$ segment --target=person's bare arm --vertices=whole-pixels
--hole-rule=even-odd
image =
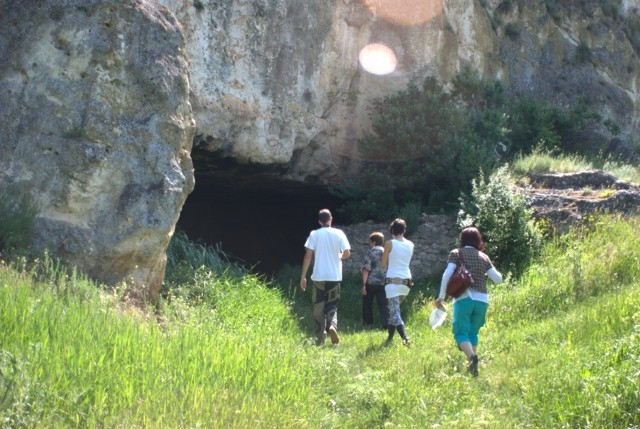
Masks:
[[[348,248],[341,253],[341,260],[345,260],[349,258],[351,254],[350,250]]]
[[[314,251],[307,248],[303,260],[300,283],[300,288],[304,291],[306,290],[307,282],[306,276],[312,260],[313,259]]]
[[[388,266],[389,253],[392,251],[392,244],[391,240],[387,241],[386,240],[384,247],[384,251],[381,260],[381,266],[385,268],[389,267]]]

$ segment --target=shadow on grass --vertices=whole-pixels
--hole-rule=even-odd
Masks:
[[[274,286],[280,289],[285,297],[292,303],[292,311],[298,321],[300,329],[312,337],[314,328],[313,319],[312,290],[311,282],[309,279],[307,290],[303,292],[299,287],[300,266],[285,266],[279,270],[273,278]],[[373,329],[362,324],[362,310],[361,279],[359,275],[350,274],[343,277],[340,300],[338,307],[338,323],[339,331],[343,333],[352,333],[373,330],[382,325],[378,314],[374,311]],[[414,313],[420,310],[427,301],[435,299],[439,289],[440,277],[417,279],[413,288],[401,305],[402,318],[409,324]],[[381,328],[379,332],[384,332]]]

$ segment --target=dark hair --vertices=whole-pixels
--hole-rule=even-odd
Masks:
[[[380,232],[374,232],[370,234],[369,239],[371,241],[373,241],[376,246],[380,246],[385,243],[384,242],[384,235]]]
[[[459,238],[461,247],[467,246],[471,246],[481,251],[485,251],[485,248],[480,231],[474,227],[469,227],[462,230]]]
[[[327,209],[323,209],[319,211],[318,218],[319,222],[324,225],[328,223],[332,218],[331,212]]]
[[[391,223],[390,227],[390,231],[392,235],[403,235],[405,232],[407,228],[406,222],[402,219],[398,218]]]

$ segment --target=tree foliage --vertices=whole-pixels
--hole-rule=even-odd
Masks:
[[[470,123],[466,107],[458,101],[456,95],[448,92],[433,78],[427,78],[422,86],[410,85],[407,90],[374,102],[371,113],[374,132],[358,141],[358,147],[364,158],[359,174],[349,178],[347,184],[334,190],[347,201],[341,210],[342,216],[346,216],[352,221],[361,221],[369,219],[387,219],[398,213],[401,207],[408,203],[415,203],[434,211],[450,211],[455,205],[460,191],[465,190],[480,168],[489,168],[495,161],[493,147],[470,133]]]
[[[525,195],[520,191],[516,190],[507,165],[498,168],[493,174],[485,178],[484,173],[480,174],[478,179],[472,181],[472,192],[468,198],[461,198],[461,209],[458,214],[458,225],[461,229],[470,226],[475,226],[482,232],[488,253],[500,270],[518,275],[529,263],[532,257],[537,254],[542,245],[542,232],[535,226]]]
[[[597,155],[603,147],[604,137],[593,131],[603,119],[582,101],[567,109],[556,107],[545,101],[509,94],[499,81],[482,78],[470,68],[465,68],[451,83],[449,89],[430,76],[420,86],[412,84],[404,91],[375,101],[370,111],[374,131],[358,141],[358,149],[363,158],[358,173],[347,178],[334,192],[346,202],[338,211],[347,221],[386,220],[398,214],[399,208],[409,203],[418,204],[431,212],[450,212],[455,210],[459,194],[471,192],[471,182],[480,170],[490,173],[498,165],[520,155],[526,155],[536,147],[551,151],[591,156]]]

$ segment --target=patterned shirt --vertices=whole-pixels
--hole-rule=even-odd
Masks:
[[[462,259],[465,266],[471,273],[474,280],[474,283],[469,287],[479,292],[488,293],[485,284],[486,276],[486,272],[493,267],[493,265],[489,257],[484,253],[470,246],[462,247]],[[449,253],[448,263],[452,263],[457,264],[459,259],[459,253],[460,249],[454,249]]]
[[[368,250],[364,258],[364,262],[361,268],[370,272],[367,278],[367,284],[374,285],[384,285],[384,281],[386,274],[386,270],[381,265],[381,260],[384,250],[382,246],[374,246]]]

